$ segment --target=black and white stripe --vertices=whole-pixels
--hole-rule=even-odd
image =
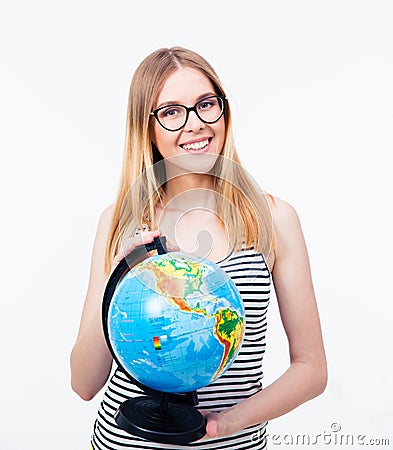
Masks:
[[[210,385],[198,391],[199,409],[219,411],[229,407],[249,397],[262,389],[261,381],[263,377],[262,365],[265,348],[266,316],[270,295],[271,279],[269,270],[263,256],[252,249],[244,249],[231,255],[217,264],[229,275],[236,285],[243,299],[246,315],[246,324],[244,340],[238,355],[230,368],[217,380]],[[248,449],[259,450],[266,448],[266,424],[262,424],[251,427],[229,437],[211,440],[204,440],[183,446],[153,443],[131,435],[119,428],[114,420],[114,415],[121,403],[131,397],[137,396],[143,393],[138,387],[133,384],[121,370],[117,368],[108,385],[99,410],[92,438],[92,445],[94,450],[150,450],[164,449],[235,450],[244,450]]]

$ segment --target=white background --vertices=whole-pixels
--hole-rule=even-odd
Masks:
[[[330,431],[332,422],[341,424],[341,433],[377,438],[389,438],[393,446],[392,343],[392,165],[389,158],[393,148],[393,3],[387,0],[211,1],[53,1],[2,1],[0,8],[1,81],[0,85],[1,211],[1,317],[0,450],[85,450],[101,394],[89,404],[79,399],[69,388],[69,354],[75,338],[87,284],[91,251],[98,217],[116,194],[123,153],[128,89],[133,70],[146,55],[160,47],[182,45],[203,54],[216,68],[229,94],[235,115],[235,139],[244,165],[262,187],[290,202],[298,211],[307,240],[323,328],[330,374],[328,387],[323,395],[270,424],[269,434],[279,434],[282,443],[269,448],[303,448],[287,445],[290,433],[315,435]],[[279,376],[288,364],[286,343],[273,297],[270,311],[265,385]],[[325,440],[312,448],[336,447]]]

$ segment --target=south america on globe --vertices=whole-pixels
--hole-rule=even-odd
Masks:
[[[108,336],[115,359],[128,375],[144,385],[161,392],[176,393],[185,393],[194,391],[208,385],[218,378],[230,367],[241,347],[245,326],[245,315],[243,303],[237,287],[225,271],[211,261],[180,252],[171,252],[153,256],[134,266],[122,279],[117,286],[110,303],[107,318]]]

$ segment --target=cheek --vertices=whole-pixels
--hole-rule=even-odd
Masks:
[[[153,135],[154,139],[154,142],[159,150],[161,151],[165,149],[166,147],[166,140],[167,140],[165,135],[161,130],[156,127],[154,127]]]
[[[157,148],[160,140],[160,129],[157,125],[157,122],[155,121],[151,128],[151,131],[152,141],[156,144]]]
[[[164,157],[169,154],[173,153],[173,148],[177,146],[178,133],[174,132],[169,132],[161,127],[160,125],[155,125],[152,131],[153,141],[162,155]]]

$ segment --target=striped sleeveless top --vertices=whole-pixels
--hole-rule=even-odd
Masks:
[[[244,302],[246,321],[244,340],[240,350],[233,364],[223,375],[208,386],[198,390],[198,409],[219,412],[249,397],[262,389],[262,364],[265,347],[266,318],[270,295],[271,281],[270,271],[262,254],[243,247],[241,251],[233,252],[216,264],[228,274],[236,285]],[[243,450],[248,449],[261,450],[266,448],[266,423],[253,426],[225,438],[205,439],[185,445],[162,444],[148,441],[130,434],[120,429],[114,420],[114,416],[121,403],[132,397],[143,395],[143,391],[129,380],[126,374],[117,368],[109,382],[98,412],[93,431],[91,445],[94,450],[128,450],[187,449],[210,450]]]

